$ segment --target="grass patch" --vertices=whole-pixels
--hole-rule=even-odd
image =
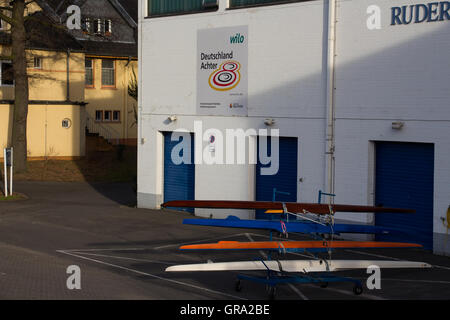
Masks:
[[[137,161],[136,148],[128,147],[123,150],[119,158],[115,150],[108,152],[97,152],[78,160],[54,160],[50,159],[41,161],[28,161],[28,172],[15,174],[14,181],[46,181],[69,182],[132,182],[136,180],[137,174]]]
[[[13,193],[13,195],[11,196],[5,197],[4,195],[0,195],[0,202],[6,202],[13,201],[24,200],[28,198],[26,196],[19,193]]]

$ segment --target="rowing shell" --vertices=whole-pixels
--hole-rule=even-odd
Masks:
[[[273,241],[251,242],[225,241],[221,241],[217,243],[186,245],[179,247],[180,250],[275,250],[296,251],[294,249],[316,249],[339,248],[402,248],[423,247],[419,244],[387,242],[365,241]]]
[[[334,204],[299,203],[291,202],[282,203],[284,202],[255,201],[236,201],[214,200],[175,200],[166,202],[161,205],[163,207],[175,207],[198,208],[223,209],[255,209],[278,210],[284,210],[284,206],[290,213],[303,213],[326,214],[337,212],[370,212],[379,213],[383,212],[394,213],[414,213],[416,210],[397,208],[391,208],[368,206]]]
[[[278,272],[300,272],[304,273],[315,272],[329,272],[359,269],[366,269],[371,266],[377,266],[381,269],[392,268],[431,268],[431,265],[423,262],[400,261],[368,260],[278,260],[280,261],[272,260],[268,261],[247,261],[231,262],[209,263],[195,264],[177,265],[166,268],[165,272],[182,272],[205,271],[252,271],[265,270],[269,269]]]
[[[184,219],[182,224],[217,227],[225,227],[251,229],[271,230],[283,233],[287,233],[322,234],[335,234],[348,233],[371,234],[382,234],[403,233],[403,231],[399,229],[370,225],[348,224],[335,224],[332,226],[308,222],[292,221],[262,220],[249,220],[241,219],[235,216],[230,216],[225,219]]]

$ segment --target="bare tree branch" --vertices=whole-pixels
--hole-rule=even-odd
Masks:
[[[17,24],[17,22],[12,18],[6,15],[1,12],[0,13],[0,19],[4,21],[13,26],[16,26]]]

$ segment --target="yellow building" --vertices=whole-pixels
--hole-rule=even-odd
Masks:
[[[65,159],[81,157],[85,156],[85,138],[86,132],[98,134],[113,143],[136,144],[136,126],[134,112],[137,103],[127,94],[128,83],[132,78],[134,69],[137,74],[136,39],[124,42],[120,34],[134,34],[133,20],[119,2],[120,1],[95,1],[97,6],[102,2],[104,6],[102,10],[87,1],[76,1],[82,10],[83,29],[69,32],[64,26],[66,8],[61,5],[61,1],[37,1],[29,6],[26,14],[38,18],[28,22],[27,30],[32,30],[33,37],[27,41],[27,50],[29,85],[29,110],[27,122],[27,146],[29,159],[41,159],[47,157]],[[9,146],[11,141],[12,119],[14,100],[14,83],[11,60],[3,59],[0,63],[0,147]],[[10,54],[11,48],[9,27],[3,20],[0,27],[0,55],[7,58]],[[96,29],[92,30],[93,24],[85,24],[89,17],[97,20]],[[125,1],[126,6],[132,4],[138,1]],[[70,1],[64,1],[68,6]]]
[[[112,143],[128,144],[135,145],[137,137],[136,110],[137,106],[137,102],[128,95],[128,85],[133,78],[133,71],[137,75],[137,63],[136,58],[132,60],[124,57],[113,57],[101,56],[93,54],[86,54],[86,76],[85,99],[88,103],[87,108],[87,126],[89,132],[99,133],[101,135]]]

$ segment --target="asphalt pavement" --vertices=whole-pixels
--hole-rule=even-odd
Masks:
[[[243,281],[241,291],[235,291],[237,272],[169,273],[164,271],[166,267],[178,264],[227,261],[251,260],[262,256],[260,252],[238,252],[228,253],[206,252],[179,252],[178,247],[182,244],[212,242],[223,240],[252,241],[268,240],[268,232],[251,230],[201,227],[182,224],[182,219],[193,216],[182,212],[140,209],[134,207],[136,197],[132,186],[124,183],[101,184],[47,182],[18,182],[15,186],[16,190],[28,196],[28,200],[0,203],[0,299],[52,300],[56,299],[103,300],[107,299],[132,300],[150,299],[155,300],[234,300],[238,301],[268,299],[268,294],[263,284]],[[351,283],[330,283],[326,289],[314,284],[290,284],[277,286],[276,300],[339,300],[346,299],[369,300],[400,299],[448,299],[450,295],[450,257],[438,256],[421,249],[376,249],[372,250],[341,250],[333,252],[333,259],[367,259],[422,261],[434,266],[430,269],[381,270],[381,289],[368,290],[365,282],[369,276],[364,270],[339,273],[357,279],[364,283],[364,293],[358,296],[353,293]],[[289,254],[283,259],[309,259],[303,254]],[[79,278],[74,282],[73,273],[69,271],[71,266],[79,267]],[[70,287],[70,283],[78,283],[80,287]]]

